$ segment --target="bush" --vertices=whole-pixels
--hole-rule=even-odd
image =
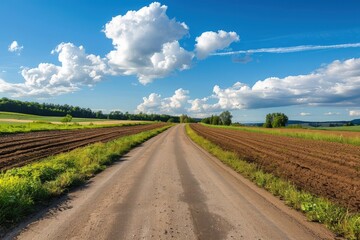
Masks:
[[[72,120],[72,116],[69,114],[67,114],[63,119],[62,117],[61,122],[66,123],[73,121]]]

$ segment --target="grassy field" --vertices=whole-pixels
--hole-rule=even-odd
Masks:
[[[52,122],[61,122],[61,120],[63,117],[43,116],[34,115],[28,114],[17,113],[9,112],[0,112],[0,119],[4,119],[9,120],[13,119],[14,120],[24,120],[33,121]],[[85,118],[72,118],[72,122],[88,122],[103,121],[107,121],[103,119]]]
[[[33,115],[16,113],[4,112],[0,112],[0,135],[3,134],[19,133],[28,132],[38,131],[61,130],[83,129],[92,128],[97,128],[130,125],[148,124],[152,122],[140,121],[131,121],[95,119],[81,118],[73,118],[71,123],[60,123],[62,117],[50,117]]]
[[[316,129],[322,130],[335,131],[347,131],[356,132],[360,132],[360,125],[358,126],[348,126],[332,127],[317,127]]]
[[[235,153],[224,150],[207,140],[198,135],[187,124],[186,129],[187,133],[191,139],[203,148],[240,174],[254,182],[260,187],[264,188],[276,196],[282,199],[288,205],[306,214],[309,220],[322,223],[337,234],[345,237],[348,239],[360,239],[360,213],[350,213],[344,208],[332,203],[326,199],[315,196],[307,192],[300,190],[290,182],[281,179],[271,174],[263,172],[256,164],[247,162],[239,158]]]
[[[136,122],[130,122],[115,124],[92,124],[82,125],[77,123],[61,124],[55,124],[48,122],[41,122],[19,123],[0,123],[0,135],[3,134],[7,134],[20,133],[40,131],[63,130],[87,129],[92,128],[100,128],[120,126],[138,125],[143,124],[151,124],[148,122],[138,122],[134,121]]]
[[[105,143],[96,143],[83,148],[79,148],[69,152],[50,157],[38,162],[32,163],[22,167],[11,169],[0,174],[0,226],[8,226],[19,221],[28,214],[34,211],[36,205],[44,203],[52,197],[60,195],[73,186],[78,185],[82,183],[100,171],[104,170],[106,166],[117,160],[121,156],[134,147],[140,144],[170,127],[170,125],[165,127],[144,132],[134,135],[123,137],[113,141]]]
[[[273,129],[269,128],[255,127],[248,127],[226,126],[222,126],[203,124],[209,127],[230,129],[235,130],[251,132],[262,133],[276,135],[292,137],[323,141],[343,143],[355,145],[360,147],[360,134],[356,132],[352,133],[348,131],[342,132],[344,133],[338,132],[333,132],[325,130],[296,129],[292,128],[286,129],[288,128]]]

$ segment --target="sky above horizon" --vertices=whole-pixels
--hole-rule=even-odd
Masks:
[[[35,0],[2,0],[0,6],[0,96],[21,100],[73,105],[108,112],[115,110],[134,112],[159,113],[175,115],[186,114],[195,117],[202,117],[228,110],[234,115],[234,121],[247,122],[262,122],[268,112],[283,112],[293,120],[316,121],[347,120],[360,118],[360,2],[356,0],[279,1],[251,0],[236,1],[228,0],[171,1],[91,0],[67,0],[57,1]]]

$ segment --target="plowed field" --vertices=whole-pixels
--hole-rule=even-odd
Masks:
[[[90,144],[97,142],[106,142],[120,137],[134,134],[164,126],[166,124],[160,123],[156,124],[116,127],[79,130],[55,131],[32,132],[28,133],[0,136],[0,170],[8,169],[14,167],[23,165],[29,162],[33,161],[52,155],[67,151]]]
[[[191,124],[191,128],[198,134],[227,150],[234,151],[242,158],[250,162],[254,162],[261,166],[266,172],[270,172],[284,179],[291,181],[302,189],[309,191],[316,195],[323,196],[352,210],[356,211],[360,211],[360,147],[344,144],[303,139],[234,130],[207,127],[200,124]]]

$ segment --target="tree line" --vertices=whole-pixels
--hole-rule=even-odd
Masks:
[[[263,126],[266,128],[276,128],[283,127],[287,124],[288,120],[288,117],[283,113],[270,113],[266,115],[266,117],[265,122]]]
[[[217,115],[212,115],[211,117],[203,118],[201,121],[202,123],[214,125],[227,125],[227,126],[231,125],[232,121],[232,117],[233,117],[229,111],[223,111],[219,116]]]
[[[163,114],[146,114],[141,112],[137,114],[134,114],[127,112],[124,113],[120,111],[113,111],[108,114],[106,114],[101,111],[94,111],[89,108],[83,108],[76,106],[72,106],[67,104],[61,105],[59,104],[43,103],[22,101],[5,98],[0,98],[0,111],[12,112],[45,116],[62,116],[71,115],[72,117],[83,118],[96,118],[101,119],[124,120],[134,120],[151,121],[174,122],[180,122],[180,117]]]

